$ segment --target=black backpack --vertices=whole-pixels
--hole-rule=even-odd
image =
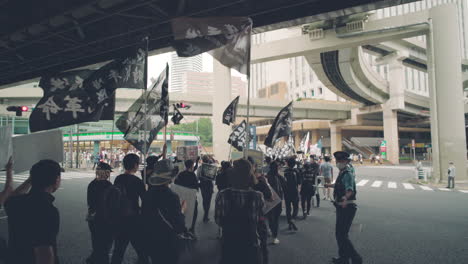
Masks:
[[[131,202],[128,198],[126,190],[124,186],[116,185],[112,185],[105,189],[97,208],[96,213],[96,218],[100,220],[110,224],[114,223],[118,223],[121,219],[136,214],[136,213],[131,206]]]

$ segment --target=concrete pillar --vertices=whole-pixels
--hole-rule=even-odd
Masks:
[[[467,180],[466,169],[466,138],[462,84],[460,38],[458,28],[458,19],[457,10],[455,5],[443,5],[429,10],[432,24],[431,29],[427,37],[428,42],[427,46],[428,64],[431,116],[431,131],[433,154],[433,175],[435,179],[446,180],[447,174],[448,162],[453,161],[457,169],[457,180]]]
[[[404,56],[397,53],[394,59],[390,60],[389,66],[389,89],[390,99],[386,103],[388,107],[393,110],[399,110],[405,108],[405,89],[406,85],[405,80],[405,69],[402,63],[403,58],[404,60],[408,56]]]
[[[222,114],[231,101],[231,69],[221,64],[215,59],[213,60],[214,86],[213,103],[212,101],[213,109],[213,118],[212,122],[213,136],[213,151],[216,159],[220,161],[229,159],[229,154],[230,146],[227,142],[232,128],[222,123]]]
[[[319,130],[311,130],[310,133],[310,140],[309,144],[313,145],[317,143],[320,138]]]
[[[296,142],[294,142],[296,150],[300,150],[299,149],[302,139],[303,136],[301,132],[297,131],[298,132],[293,132],[294,134],[294,141]]]
[[[338,125],[331,124],[330,129],[331,147],[331,154],[332,154],[337,151],[341,151],[342,149],[342,128],[337,126]]]
[[[386,147],[387,149],[387,160],[394,164],[399,164],[399,143],[398,124],[397,111],[392,109],[391,107],[384,103],[383,108],[383,113],[384,135],[384,139],[387,143]]]

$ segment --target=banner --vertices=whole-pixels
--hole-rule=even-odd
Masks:
[[[246,122],[245,120],[235,128],[234,129],[230,136],[227,142],[239,151],[243,151],[246,141]]]
[[[235,69],[241,73],[249,75],[251,40],[252,20],[247,17],[208,17],[202,18],[180,17],[171,20],[172,29],[174,37],[174,41],[172,45],[180,57],[187,57],[194,56],[209,51],[214,58],[227,67]]]
[[[18,173],[30,170],[32,166],[39,161],[45,159],[50,159],[59,162],[63,162],[63,138],[61,130],[53,130],[49,131],[39,132],[21,136],[13,137],[12,142],[14,164],[13,168],[15,173]]]
[[[225,110],[223,113],[223,118],[222,122],[227,125],[234,124],[236,120],[237,112],[237,108],[240,96],[237,96],[229,105]]]
[[[180,146],[182,147],[177,147],[177,152],[176,150],[177,157],[178,159],[183,161],[187,160],[191,160],[195,161],[198,158],[199,154],[199,147],[197,146]]]
[[[280,138],[291,135],[292,131],[292,102],[291,102],[279,112],[274,121],[268,133],[264,143],[268,147],[273,147],[275,141]]]
[[[174,104],[174,113],[172,118],[171,119],[172,122],[176,125],[178,125],[183,118],[184,118],[183,116],[176,106]]]
[[[39,85],[44,90],[44,95],[37,104],[31,115],[29,120],[31,133],[85,122],[93,122],[101,120],[114,120],[115,98],[115,90],[118,88],[144,88],[144,70],[146,66],[147,58],[146,51],[141,47],[137,47],[130,53],[123,57],[110,62],[97,70],[81,70],[50,74],[41,78]]]
[[[169,104],[168,83],[169,66],[167,64],[166,67],[161,73],[153,85],[150,91],[145,93],[136,101],[132,105],[127,112],[123,113],[121,117],[116,122],[116,127],[124,134],[124,138],[137,149],[143,153],[147,153],[148,149],[160,130],[165,127],[168,121]],[[145,95],[147,104],[145,108]],[[145,132],[145,128],[150,130]],[[145,143],[146,145],[146,149],[144,149]]]

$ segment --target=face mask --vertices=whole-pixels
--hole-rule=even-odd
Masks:
[[[338,163],[336,164],[339,170],[342,170],[347,167],[345,166],[348,164],[344,163]]]

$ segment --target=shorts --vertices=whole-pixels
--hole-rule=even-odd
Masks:
[[[324,177],[324,180],[326,184],[330,184],[331,182],[331,177]]]

